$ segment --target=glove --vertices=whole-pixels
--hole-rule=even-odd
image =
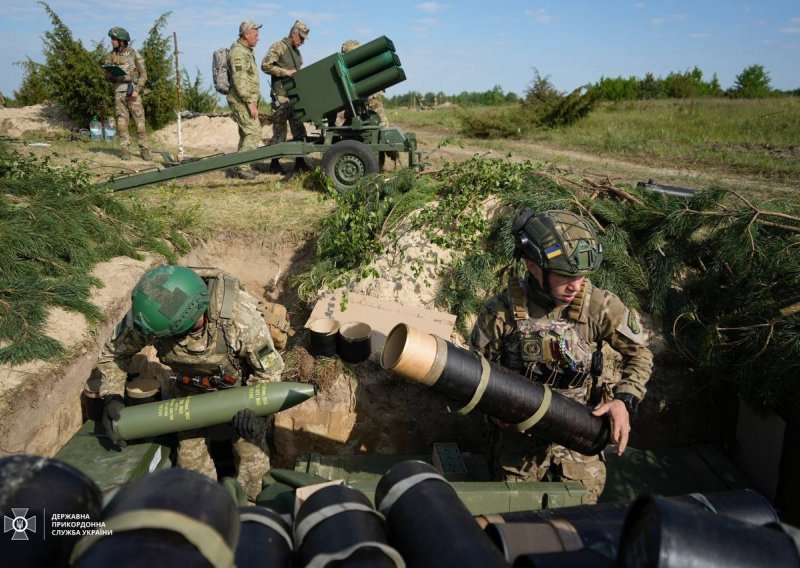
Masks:
[[[267,418],[258,416],[248,409],[238,411],[232,420],[232,425],[240,437],[250,442],[256,443],[260,443],[264,441],[267,429]]]
[[[106,436],[113,444],[123,448],[127,445],[125,441],[118,437],[114,432],[112,425],[113,421],[119,420],[120,416],[120,411],[125,407],[123,398],[119,395],[112,395],[104,398],[102,417],[102,423]]]

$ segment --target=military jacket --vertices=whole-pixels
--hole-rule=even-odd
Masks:
[[[247,105],[257,103],[260,97],[260,84],[258,70],[253,49],[237,40],[231,47],[229,51],[229,67],[231,82],[231,88],[227,96],[237,100]]]
[[[592,285],[586,278],[581,291],[569,306],[556,306],[530,276],[527,281],[511,284],[506,291],[489,299],[479,315],[470,337],[470,348],[487,358],[521,374],[528,372],[533,364],[542,363],[545,368],[566,367],[586,371],[591,362],[591,350],[605,342],[622,356],[621,378],[614,388],[614,393],[629,393],[642,400],[646,392],[646,385],[652,370],[652,355],[647,346],[642,327],[635,312],[627,308],[615,294]],[[525,303],[521,307],[514,303]]]
[[[303,59],[299,50],[292,45],[290,38],[288,37],[272,44],[262,62],[261,69],[266,73],[272,76],[272,92],[277,96],[286,96],[285,81],[289,76],[286,70],[300,70],[303,64]]]
[[[133,49],[129,47],[124,47],[118,51],[113,49],[105,58],[105,64],[119,66],[127,73],[123,76],[109,78],[115,83],[115,91],[126,91],[129,82],[140,88],[144,86],[147,80],[147,75],[143,59],[141,55]]]
[[[218,375],[221,366],[226,373],[236,375],[240,385],[243,379],[252,378],[259,382],[280,380],[280,374],[283,368],[283,360],[275,348],[267,325],[259,308],[258,300],[243,289],[236,278],[215,269],[195,269],[210,285],[210,302],[206,314],[206,323],[201,330],[176,338],[169,337],[159,338],[143,336],[134,325],[132,315],[128,312],[102,350],[98,362],[98,367],[103,376],[100,395],[123,394],[129,366],[134,355],[149,344],[155,347],[159,361],[168,366],[177,374],[200,375]]]

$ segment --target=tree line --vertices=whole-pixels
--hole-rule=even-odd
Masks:
[[[595,101],[613,101],[677,98],[723,97],[751,99],[784,96],[800,96],[800,89],[781,91],[772,88],[769,73],[763,65],[755,64],[747,67],[737,75],[733,86],[723,90],[715,72],[709,80],[705,80],[702,71],[697,66],[682,72],[671,72],[665,77],[656,77],[650,71],[643,77],[602,77],[596,82],[583,87]],[[454,95],[447,95],[442,92],[411,92],[386,98],[387,105],[395,107],[414,107],[425,108],[447,103],[463,106],[498,106],[504,104],[524,101],[532,90],[536,90],[535,82],[542,80],[535,68],[535,77],[521,98],[514,92],[505,93],[499,84],[484,92],[464,92]]]

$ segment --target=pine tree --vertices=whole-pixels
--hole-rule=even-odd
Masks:
[[[14,91],[15,104],[19,106],[28,106],[43,103],[49,100],[48,92],[44,74],[44,66],[35,62],[31,59],[27,57],[26,61],[15,63],[23,68],[24,73],[22,82],[18,91]]]
[[[85,48],[80,40],[75,40],[69,29],[47,3],[39,2],[50,17],[53,29],[44,34],[44,54],[43,75],[50,100],[54,102],[73,120],[82,124],[87,123],[93,114],[107,116],[113,105],[112,91],[109,82],[105,80],[101,66],[104,60],[104,50],[101,42],[91,51]]]
[[[176,116],[177,92],[170,38],[161,35],[172,12],[166,12],[157,19],[151,28],[147,37],[139,53],[143,56],[148,76],[147,86],[148,94],[142,98],[148,125],[154,129],[158,129],[174,121]]]

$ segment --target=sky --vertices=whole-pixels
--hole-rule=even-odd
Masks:
[[[286,36],[293,22],[300,17],[312,30],[302,50],[306,65],[338,51],[344,40],[352,38],[365,42],[385,34],[394,42],[408,80],[389,89],[387,96],[413,91],[455,94],[464,91],[486,91],[499,84],[505,92],[523,93],[534,77],[534,69],[551,80],[557,89],[565,92],[604,77],[654,75],[658,77],[699,67],[708,81],[715,72],[723,88],[731,87],[744,68],[759,63],[768,71],[774,89],[800,89],[800,0],[550,0],[542,1],[504,0],[476,0],[429,2],[383,2],[376,0],[297,0],[289,4],[242,0],[123,0],[119,2],[92,0],[50,0],[49,4],[75,36],[90,48],[100,41],[108,47],[107,29],[120,25],[129,31],[134,49],[141,46],[157,17],[171,11],[164,34],[177,33],[180,65],[194,78],[198,69],[210,85],[212,52],[235,41],[240,21],[251,20],[264,25],[255,52],[259,65],[271,43]],[[22,81],[22,67],[14,64],[28,57],[41,63],[43,33],[53,28],[43,6],[32,0],[0,0],[0,92],[12,96]],[[268,96],[267,76],[262,77],[262,94]]]

